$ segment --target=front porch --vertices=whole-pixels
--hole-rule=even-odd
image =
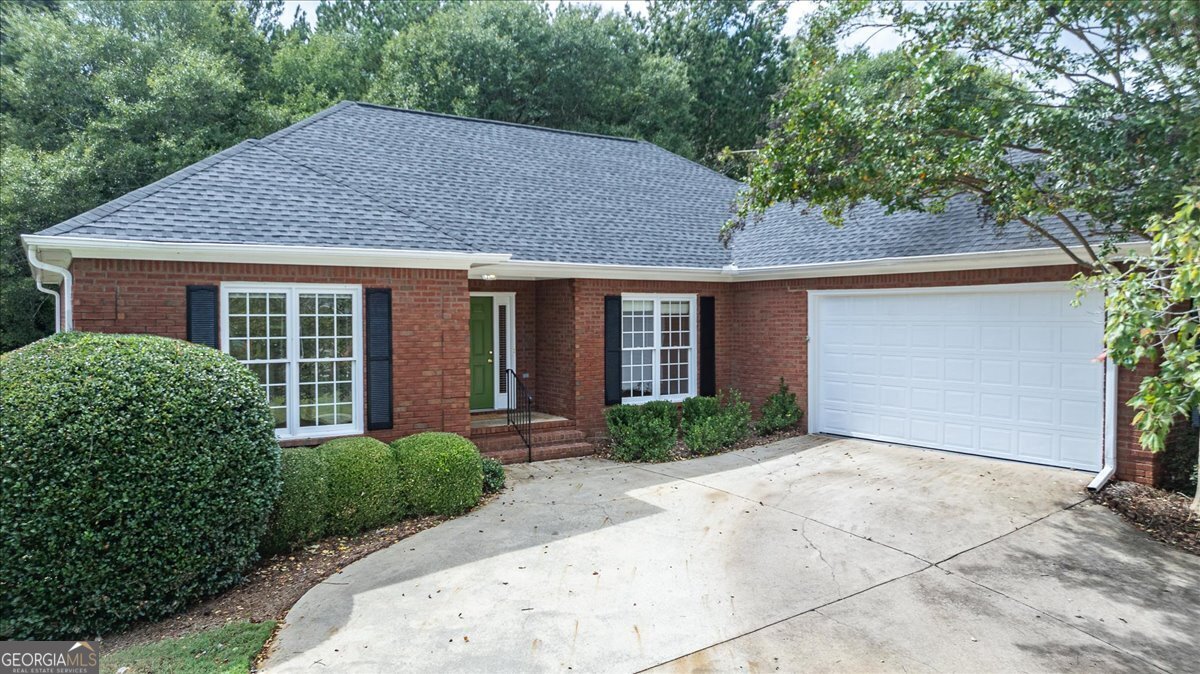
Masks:
[[[508,463],[587,455],[595,452],[574,420],[573,297],[571,285],[565,281],[470,281],[470,437],[484,455]],[[508,420],[508,407],[520,408],[526,395],[530,410],[528,444]]]
[[[514,463],[583,456],[594,454],[594,446],[585,440],[585,434],[576,428],[575,420],[539,412],[533,412],[530,427],[530,441],[528,447],[515,428],[509,424],[505,411],[472,413],[470,437],[483,455],[505,463]]]

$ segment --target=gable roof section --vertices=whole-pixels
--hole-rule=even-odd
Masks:
[[[329,183],[325,178],[255,141],[247,141],[181,170],[154,183],[48,229],[38,234],[89,238],[184,243],[189,242],[307,246],[342,246],[352,241],[354,245],[369,248],[440,251],[475,252],[469,245],[423,224],[370,197]]]
[[[514,260],[603,264],[719,268],[729,262],[729,252],[717,241],[717,230],[727,217],[739,183],[646,142],[352,103],[308,124],[293,126],[263,140],[265,145],[306,166],[317,167],[329,179],[368,194],[484,251],[512,254]]]

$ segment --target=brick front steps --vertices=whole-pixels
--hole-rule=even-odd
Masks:
[[[532,427],[532,451],[526,448],[516,431],[511,426],[498,426],[472,429],[471,439],[483,455],[505,463],[516,463],[528,461],[531,453],[533,461],[584,456],[594,454],[596,448],[590,443],[585,441],[584,433],[576,428],[574,420],[560,420],[535,423]]]

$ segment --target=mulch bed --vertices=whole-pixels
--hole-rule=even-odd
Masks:
[[[1125,519],[1160,541],[1190,553],[1200,555],[1200,518],[1190,512],[1191,497],[1179,493],[1167,491],[1132,482],[1114,482],[1092,497],[1098,502],[1120,514]]]
[[[138,625],[125,632],[103,640],[104,651],[110,652],[129,646],[187,634],[237,621],[282,620],[288,610],[308,590],[354,561],[449,519],[443,516],[429,516],[404,520],[396,524],[353,536],[338,536],[326,538],[294,551],[264,559],[249,571],[241,584],[184,612],[157,622]],[[487,504],[496,494],[484,495],[479,505]]]
[[[703,455],[692,453],[681,440],[676,443],[667,461],[677,461],[715,455],[731,451],[770,444],[785,439],[805,435],[806,433],[798,429],[790,429],[763,436],[751,434],[741,441],[711,454]],[[594,443],[596,447],[596,457],[618,461],[611,458],[611,442],[607,440],[601,440]]]

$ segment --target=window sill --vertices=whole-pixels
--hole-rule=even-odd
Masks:
[[[660,396],[650,397],[628,398],[622,398],[620,404],[629,405],[640,405],[651,402],[660,401],[675,403],[681,403],[689,398],[694,397],[692,394],[686,394],[684,395]]]
[[[339,429],[320,433],[282,436],[277,436],[277,441],[281,447],[308,446],[321,444],[327,441],[343,437],[363,436],[365,432],[361,429]]]

